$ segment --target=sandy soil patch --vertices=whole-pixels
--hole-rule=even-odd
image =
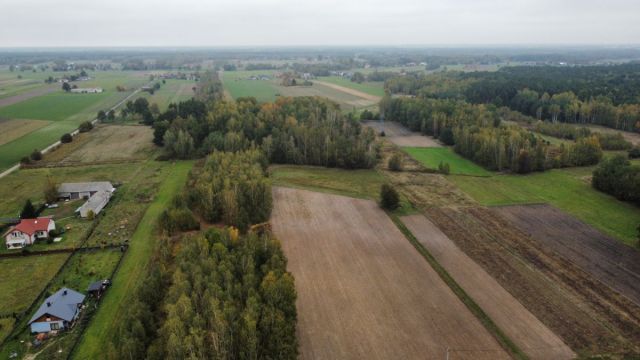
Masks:
[[[363,124],[372,128],[379,134],[381,131],[385,131],[385,137],[393,143],[401,147],[442,147],[442,145],[436,140],[431,137],[423,135],[419,133],[410,131],[400,124],[395,122],[385,121],[383,125],[380,121],[364,121]]]
[[[314,83],[320,84],[342,92],[362,98],[376,103],[380,101],[381,97],[373,95],[357,90],[343,86],[327,82],[317,80],[313,80]]]
[[[532,359],[571,359],[576,355],[550,330],[534,316],[496,281],[476,263],[463,252],[441,231],[423,215],[402,216],[402,220],[417,239],[436,259],[456,281],[511,340]]]
[[[413,247],[383,211],[372,201],[287,188],[274,188],[273,231],[280,240],[288,260],[288,268],[294,274],[298,293],[298,332],[301,359],[445,359],[448,347],[451,359],[504,359],[509,357],[497,342],[452,292]]]

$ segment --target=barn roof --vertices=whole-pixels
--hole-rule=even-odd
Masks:
[[[78,304],[81,304],[84,300],[85,296],[82,294],[65,287],[61,289],[46,299],[30,320],[29,324],[46,314],[47,314],[57,317],[66,321],[72,321],[76,314],[78,308]]]
[[[105,181],[103,182],[90,182],[68,183],[62,183],[58,188],[58,193],[86,192],[107,191],[112,192],[114,189],[113,185],[109,182]]]
[[[110,197],[110,193],[102,190],[97,192],[92,196],[81,206],[76,210],[80,212],[84,210],[88,211],[91,210],[97,215],[99,209],[108,201]]]

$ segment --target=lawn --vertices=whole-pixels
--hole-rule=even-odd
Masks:
[[[154,232],[155,226],[160,215],[175,195],[183,188],[193,162],[178,162],[171,166],[170,173],[164,182],[160,185],[158,193],[146,211],[132,238],[130,247],[119,270],[113,280],[113,285],[104,297],[98,310],[82,337],[81,341],[73,357],[77,359],[91,359],[100,358],[110,339],[114,336],[114,332],[118,322],[121,307],[126,306],[127,298],[141,282],[144,277],[144,270],[150,259],[157,238]]]
[[[554,170],[526,175],[498,175],[486,178],[462,176],[449,176],[461,189],[482,204],[490,206],[498,205],[537,203],[549,203],[575,216],[579,219],[620,240],[630,245],[637,241],[637,227],[640,222],[640,208],[618,200],[591,187],[589,180],[593,167]]]
[[[352,82],[350,79],[334,76],[331,77],[322,77],[318,78],[319,80],[350,88],[356,90],[372,95],[382,97],[384,96],[384,82],[366,82],[360,83]]]
[[[123,254],[118,248],[114,249],[110,249],[81,251],[75,253],[58,277],[53,281],[50,291],[53,292],[64,286],[80,292],[85,293],[90,283],[96,281],[110,278],[111,275],[118,261]]]
[[[58,270],[70,254],[57,254],[11,258],[4,258],[0,259],[0,314],[4,314],[23,311],[27,308]]]
[[[489,176],[493,174],[471,161],[457,154],[450,148],[430,148],[408,147],[403,147],[402,149],[415,159],[428,168],[433,169],[438,169],[440,162],[447,163],[450,165],[450,174],[482,176]]]
[[[379,201],[381,185],[386,182],[385,177],[376,171],[368,169],[350,170],[309,166],[274,165],[270,169],[270,176],[273,186],[291,187],[313,191],[330,193],[340,195],[358,198],[369,199]],[[405,199],[401,199],[401,208],[397,210],[398,214],[403,215],[411,213],[411,206]]]
[[[165,84],[162,84],[160,89],[155,91],[153,95],[147,92],[141,93],[140,97],[144,97],[147,98],[150,104],[156,103],[161,111],[165,111],[170,103],[176,103],[187,100],[193,97],[194,93],[192,89],[196,84],[192,81],[184,80],[168,79]]]
[[[13,317],[6,317],[4,318],[0,318],[0,342],[2,342],[6,336],[10,333],[13,327],[15,320]]]

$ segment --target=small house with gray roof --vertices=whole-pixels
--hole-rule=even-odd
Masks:
[[[47,333],[52,331],[56,331],[68,329],[74,322],[80,314],[82,304],[85,298],[85,295],[64,287],[46,299],[30,320],[29,323],[32,333]]]

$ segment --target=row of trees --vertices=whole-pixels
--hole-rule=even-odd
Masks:
[[[489,169],[498,171],[508,169],[515,172],[526,173],[532,171],[543,171],[550,168],[569,166],[583,166],[597,163],[603,154],[597,137],[581,138],[574,146],[554,146],[533,133],[518,126],[502,124],[500,114],[495,106],[481,104],[475,105],[462,101],[413,98],[395,98],[385,97],[381,103],[381,111],[388,120],[397,121],[415,131],[439,138],[446,144],[454,146],[455,151]]]
[[[592,184],[594,188],[614,196],[619,199],[634,202],[640,206],[640,166],[631,164],[624,156],[619,155],[604,160],[593,172]]]
[[[264,222],[268,220],[272,207],[271,187],[266,175],[267,160],[262,152],[256,149],[245,151],[232,153],[215,151],[206,160],[203,167],[193,171],[189,180],[188,201],[191,207],[207,221],[213,223],[222,221],[227,225],[236,227],[245,232],[250,225]]]
[[[622,134],[618,132],[614,133],[592,132],[588,127],[578,127],[573,125],[562,123],[553,123],[538,121],[534,128],[536,132],[547,135],[563,139],[576,140],[581,138],[593,136],[597,137],[600,144],[603,150],[628,150],[632,148],[632,144],[624,138]]]
[[[254,234],[239,236],[235,230],[209,230],[206,235],[188,239],[177,256],[176,267],[164,303],[165,318],[158,331],[158,336],[148,349],[147,359],[295,359],[297,355],[296,323],[297,315],[295,306],[296,292],[292,275],[286,271],[286,260],[277,241],[267,236],[260,237]]]
[[[314,97],[300,97],[298,98],[280,98],[276,102],[261,105],[253,98],[241,98],[234,102],[220,100],[207,103],[193,99],[170,107],[166,112],[159,115],[154,123],[154,143],[165,146],[167,158],[191,158],[204,156],[216,150],[223,151],[238,151],[256,147],[261,148],[271,162],[279,163],[302,164],[349,168],[370,168],[376,164],[378,153],[374,131],[363,127],[353,116],[344,116],[340,110],[338,105],[326,99]]]

